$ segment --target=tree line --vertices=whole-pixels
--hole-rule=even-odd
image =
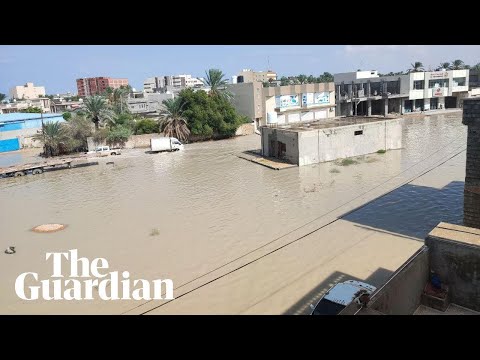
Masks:
[[[135,135],[163,132],[165,136],[175,137],[182,141],[188,141],[195,136],[203,139],[222,138],[234,136],[237,129],[240,125],[249,121],[247,117],[238,114],[230,102],[232,95],[226,88],[225,76],[219,69],[211,69],[206,72],[205,85],[209,87],[208,93],[202,90],[196,91],[188,88],[181,91],[175,98],[163,101],[160,112],[160,119],[156,120],[132,114],[128,108],[127,100],[132,90],[129,86],[116,89],[107,89],[103,94],[86,97],[81,108],[62,114],[66,122],[46,122],[43,127],[41,133],[35,135],[35,139],[43,143],[45,156],[52,156],[74,152],[83,152],[87,150],[87,138],[91,136],[97,144],[104,141],[111,146],[123,146],[131,135]]]

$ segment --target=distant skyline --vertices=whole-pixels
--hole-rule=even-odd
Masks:
[[[440,63],[460,59],[471,66],[480,63],[480,45],[303,45],[299,46],[263,45],[130,45],[54,46],[8,46],[0,45],[0,93],[9,94],[9,89],[14,86],[32,82],[37,86],[45,86],[47,94],[63,93],[69,91],[76,94],[76,78],[102,76],[128,78],[131,85],[138,90],[143,90],[143,81],[148,77],[164,75],[190,74],[201,78],[209,68],[220,68],[228,79],[246,67],[256,71],[266,71],[269,65],[280,77],[301,74],[318,76],[324,72],[336,73],[363,70],[377,70],[382,73],[406,71],[414,61],[421,61],[426,69],[437,67]]]

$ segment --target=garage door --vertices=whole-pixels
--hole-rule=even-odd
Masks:
[[[19,139],[15,138],[14,139],[0,140],[0,152],[5,152],[19,150],[20,148]]]

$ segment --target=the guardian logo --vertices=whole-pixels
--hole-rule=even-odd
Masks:
[[[86,258],[78,258],[77,248],[68,252],[52,253],[46,252],[46,260],[52,259],[53,271],[49,279],[40,280],[37,272],[25,272],[18,276],[15,282],[15,290],[18,297],[28,301],[41,299],[48,300],[94,300],[94,289],[98,290],[95,295],[102,300],[169,300],[174,299],[173,292],[173,281],[169,279],[148,281],[144,279],[138,279],[132,280],[128,271],[123,271],[120,276],[118,271],[108,272],[109,266],[108,261],[103,258],[95,258],[91,262]],[[68,276],[62,272],[67,269],[62,268],[62,256],[70,263]]]

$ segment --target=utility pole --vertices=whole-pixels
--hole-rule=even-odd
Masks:
[[[46,140],[44,124],[43,115],[43,109],[41,109],[41,116],[42,130],[44,145],[44,153],[45,157],[47,157],[46,146]]]

